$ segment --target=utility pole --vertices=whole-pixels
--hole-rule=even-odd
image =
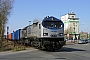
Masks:
[[[9,30],[9,26],[7,26],[7,44],[8,42],[8,38]]]

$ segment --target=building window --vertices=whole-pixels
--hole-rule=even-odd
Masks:
[[[75,26],[75,23],[73,23],[73,26]]]
[[[74,18],[74,16],[71,17]]]

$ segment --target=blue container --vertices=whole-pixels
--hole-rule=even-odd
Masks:
[[[16,40],[20,40],[20,33],[21,29],[17,29],[19,30],[16,30],[15,34],[15,38]]]
[[[20,40],[20,33],[21,29],[19,29],[15,31],[12,33],[12,40]]]
[[[15,40],[15,36],[14,38],[15,32],[13,32],[12,35],[12,40]]]

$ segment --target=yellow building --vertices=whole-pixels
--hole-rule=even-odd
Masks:
[[[80,39],[85,40],[89,39],[88,38],[88,32],[80,32]]]

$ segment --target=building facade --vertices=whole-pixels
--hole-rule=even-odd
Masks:
[[[71,12],[67,14],[61,16],[61,19],[64,23],[64,32],[67,36],[68,33],[68,39],[78,39],[79,37],[79,18],[77,18],[75,13],[73,12]]]
[[[89,39],[89,35],[88,32],[80,32],[80,38],[81,40],[85,40]]]

